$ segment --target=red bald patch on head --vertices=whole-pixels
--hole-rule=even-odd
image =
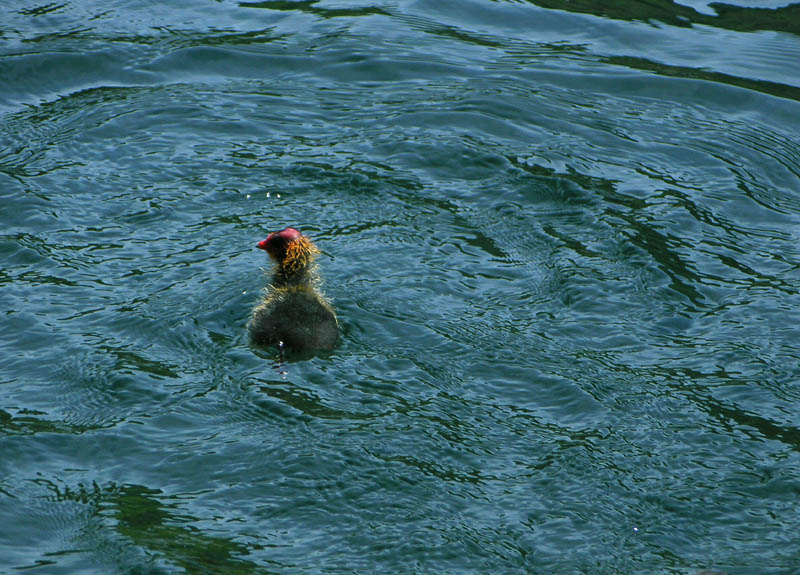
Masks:
[[[270,233],[267,238],[258,243],[257,247],[268,252],[268,254],[278,261],[282,260],[286,253],[287,246],[293,242],[304,238],[301,232],[292,227],[288,227],[280,231]]]
[[[271,235],[276,235],[287,241],[292,241],[300,238],[302,235],[300,231],[292,227],[288,227],[284,229]]]
[[[269,251],[272,249],[284,246],[288,243],[303,237],[300,231],[290,227],[288,227],[280,231],[270,233],[267,238],[258,243],[257,248]]]

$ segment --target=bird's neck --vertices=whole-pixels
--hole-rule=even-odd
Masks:
[[[313,285],[317,279],[316,265],[310,264],[296,270],[289,270],[282,266],[275,267],[271,283],[275,287],[280,288]]]
[[[319,251],[306,237],[302,236],[287,245],[274,270],[272,285],[279,287],[307,286],[313,284],[317,279],[316,266],[314,260]]]

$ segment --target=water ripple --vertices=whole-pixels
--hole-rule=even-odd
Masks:
[[[76,0],[11,10],[1,27],[0,75],[7,80],[0,91],[1,306],[0,420],[2,520],[0,551],[12,567],[67,572],[443,572],[750,573],[756,564],[777,575],[791,574],[797,475],[797,285],[800,146],[794,61],[798,48],[789,7],[763,10],[715,6],[716,15],[673,4],[595,8],[571,3],[468,3],[456,9],[425,1],[387,5],[266,2],[92,5]],[[343,327],[341,346],[327,355],[289,357],[278,374],[274,350],[249,347],[244,326],[266,280],[267,259],[254,243],[285,224],[306,230],[322,250],[318,263]]]

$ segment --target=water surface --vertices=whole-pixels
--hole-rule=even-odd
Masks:
[[[537,2],[106,2],[11,2],[0,25],[0,255],[0,572],[57,574],[244,573],[423,573],[694,574],[799,574],[800,320],[800,5],[783,3]],[[331,354],[289,360],[284,377],[274,366],[276,351],[250,347],[244,329],[269,265],[254,244],[285,224],[300,227],[317,241],[325,286],[344,327],[341,345]]]

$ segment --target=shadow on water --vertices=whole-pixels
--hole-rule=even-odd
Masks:
[[[354,420],[369,419],[378,416],[374,414],[366,414],[341,410],[327,406],[319,395],[312,389],[305,389],[298,385],[289,384],[284,381],[276,382],[265,382],[257,388],[260,392],[284,405],[292,408],[304,416],[315,419],[348,420]],[[268,405],[265,409],[272,409]]]

